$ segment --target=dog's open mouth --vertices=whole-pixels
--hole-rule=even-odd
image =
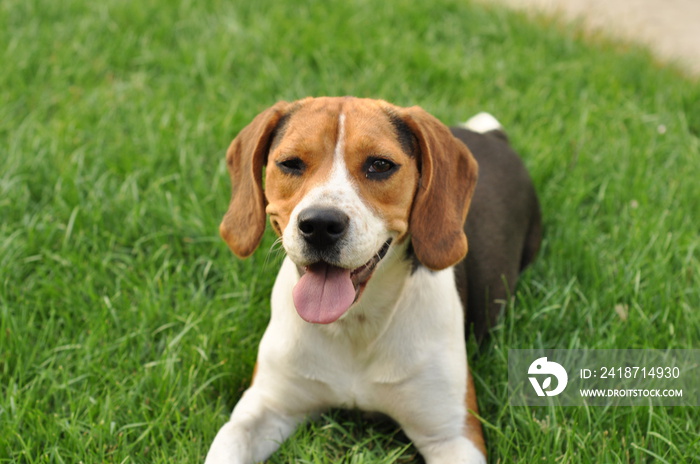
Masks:
[[[346,269],[321,261],[308,266],[303,269],[303,274],[293,290],[293,300],[298,313],[305,321],[313,323],[326,324],[334,322],[340,318],[360,296],[380,261],[386,256],[391,243],[390,238],[367,263],[355,269]]]

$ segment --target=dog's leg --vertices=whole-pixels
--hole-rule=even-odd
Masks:
[[[456,396],[457,388],[446,390],[439,389],[448,382],[438,382],[431,385],[434,389],[420,389],[421,392],[433,392],[428,396],[415,396],[416,391],[405,390],[393,396],[407,400],[399,410],[390,415],[399,422],[404,431],[418,449],[427,464],[486,464],[484,441],[480,423],[468,410],[476,411],[477,405],[471,375],[467,373],[464,377],[467,384],[466,396]]]
[[[306,417],[302,415],[293,415],[273,409],[264,399],[261,390],[254,385],[245,392],[236,406],[229,421],[218,432],[211,446],[206,458],[205,464],[250,464],[262,461],[269,457]]]
[[[444,396],[437,392],[433,398],[422,398],[426,401],[415,404],[415,408],[406,407],[402,408],[404,417],[392,416],[399,424],[418,449],[427,464],[486,464],[483,439],[480,427],[474,425],[475,418],[466,412],[464,403],[456,403],[447,404],[441,400]]]

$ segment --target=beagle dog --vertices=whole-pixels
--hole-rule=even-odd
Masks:
[[[271,318],[260,344],[253,381],[213,441],[205,462],[209,464],[253,463],[267,459],[301,422],[332,407],[353,408],[382,413],[397,421],[429,464],[484,463],[486,454],[472,378],[468,372],[465,342],[465,321],[471,323],[480,338],[493,323],[515,285],[520,271],[535,258],[541,239],[540,213],[535,191],[521,160],[510,148],[500,125],[485,112],[469,121],[466,127],[450,129],[419,107],[401,108],[379,100],[325,97],[278,103],[257,116],[233,141],[225,155],[233,189],[229,207],[220,226],[221,235],[235,255],[246,258],[257,248],[266,227],[266,214],[286,253],[271,295]]]

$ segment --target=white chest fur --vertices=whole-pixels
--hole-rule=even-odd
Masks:
[[[464,347],[463,320],[461,304],[455,287],[452,269],[436,272],[420,268],[411,274],[410,263],[395,257],[384,264],[368,287],[362,301],[340,320],[327,326],[306,323],[296,313],[291,298],[291,289],[298,279],[297,267],[288,259],[281,268],[272,296],[272,318],[260,346],[258,372],[262,384],[270,384],[264,377],[284,375],[286,387],[301,394],[299,405],[312,410],[322,409],[333,406],[350,407],[392,413],[386,405],[397,385],[421,384],[420,390],[425,391],[426,383],[446,382],[452,385],[452,394],[463,395],[466,376],[466,355]],[[291,394],[287,389],[286,398]]]

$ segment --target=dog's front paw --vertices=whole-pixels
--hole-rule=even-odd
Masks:
[[[461,437],[457,439],[435,443],[419,449],[427,464],[486,464],[486,459],[482,451],[477,448],[471,440]]]
[[[251,464],[254,462],[252,456],[252,448],[250,444],[250,438],[248,433],[240,427],[236,427],[233,423],[228,422],[218,432],[212,444],[206,457],[205,464]]]

